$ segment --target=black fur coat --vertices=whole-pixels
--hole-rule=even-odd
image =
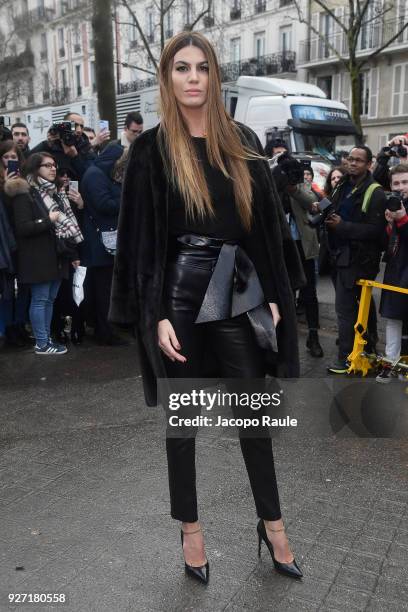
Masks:
[[[169,183],[166,177],[158,142],[158,126],[143,133],[135,142],[131,149],[123,188],[118,230],[117,253],[115,259],[110,311],[109,317],[112,322],[136,324],[141,365],[146,402],[150,405],[157,405],[156,378],[165,377],[164,356],[158,347],[157,332],[167,251]],[[267,162],[262,160],[249,161],[250,170],[254,186],[254,217],[257,231],[263,232],[262,238],[267,244],[271,272],[278,294],[278,301],[282,319],[278,327],[278,359],[276,371],[271,373],[279,376],[294,377],[299,376],[299,364],[295,308],[293,290],[304,284],[303,269],[283,213]],[[255,134],[247,127],[240,125],[243,140],[253,149],[263,154],[262,148]],[[216,376],[216,372],[203,372],[202,377]]]

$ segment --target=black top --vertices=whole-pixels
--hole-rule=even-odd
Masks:
[[[193,220],[187,214],[184,200],[177,188],[173,188],[170,194],[169,209],[169,236],[178,236],[190,233],[228,240],[237,241],[244,248],[254,265],[263,289],[266,302],[277,302],[277,292],[271,275],[267,265],[268,258],[265,244],[253,230],[249,234],[242,225],[235,203],[232,180],[225,177],[222,171],[210,165],[206,149],[206,138],[192,137],[198,157],[203,167],[214,209],[215,215]]]

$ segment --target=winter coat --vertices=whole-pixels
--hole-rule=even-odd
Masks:
[[[381,254],[383,247],[383,236],[386,222],[385,218],[386,198],[382,187],[377,187],[372,193],[366,213],[362,211],[364,195],[368,187],[374,182],[369,172],[367,177],[353,194],[353,206],[350,214],[351,220],[347,221],[343,220],[333,229],[328,229],[329,244],[335,258],[337,271],[345,287],[352,288],[358,279],[366,279],[373,280],[378,273]],[[339,209],[344,189],[349,178],[346,174],[332,193],[331,200],[337,213]],[[342,244],[335,246],[337,238],[341,239]]]
[[[10,205],[14,222],[14,227],[17,243],[17,278],[22,283],[41,283],[68,277],[68,261],[57,256],[56,238],[52,222],[49,218],[49,213],[43,202],[42,197],[36,189],[32,187],[22,178],[5,181],[5,193],[10,197]]]
[[[117,228],[120,207],[121,185],[112,180],[111,173],[115,163],[123,155],[123,148],[119,145],[112,145],[104,149],[95,162],[86,172],[81,183],[81,191],[84,201],[83,226],[84,241],[81,251],[81,264],[87,267],[96,267],[113,265],[114,257],[105,250],[100,237],[100,231],[116,230]]]
[[[119,223],[117,255],[115,261],[109,320],[119,323],[135,323],[137,327],[139,351],[146,401],[149,406],[157,403],[156,378],[166,376],[162,353],[158,347],[157,332],[167,254],[169,192],[170,186],[165,174],[159,146],[158,126],[141,134],[130,149],[128,164],[124,183]],[[254,223],[260,239],[265,242],[271,274],[278,293],[278,304],[283,317],[278,327],[278,376],[299,376],[299,366],[296,317],[293,292],[289,278],[295,288],[303,285],[305,281],[302,267],[296,247],[291,237],[267,161],[261,160],[248,161],[254,188]],[[255,134],[249,128],[239,125],[243,140],[254,150],[264,153]],[[217,374],[210,372],[203,372],[204,376]]]
[[[316,195],[302,185],[298,185],[293,193],[290,194],[291,210],[297,226],[306,260],[313,259],[319,256],[319,245],[316,230],[309,225],[308,212],[312,203],[317,201]]]
[[[384,284],[392,285],[408,289],[408,214],[395,224],[398,238],[398,246],[395,253],[386,252],[386,257],[387,263],[384,275]],[[381,295],[380,312],[383,317],[405,321],[408,321],[408,295],[391,291],[383,290]]]
[[[0,300],[4,298],[12,295],[14,275],[14,266],[13,253],[16,248],[16,243],[3,200],[1,193],[0,196]]]

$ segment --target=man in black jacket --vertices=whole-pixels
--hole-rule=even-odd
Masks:
[[[42,142],[31,150],[31,154],[39,152],[51,153],[56,160],[59,169],[63,168],[68,170],[70,175],[73,180],[81,180],[88,167],[94,163],[96,156],[92,150],[88,138],[83,130],[84,126],[84,120],[82,116],[75,113],[68,112],[64,117],[63,121],[71,121],[74,125],[74,138],[75,144],[66,145],[58,134],[54,134],[51,130],[48,131],[47,140]]]
[[[353,347],[354,339],[354,327],[357,317],[361,288],[355,284],[358,279],[374,279],[379,271],[379,265],[382,248],[382,237],[384,232],[386,200],[383,189],[373,181],[369,170],[372,160],[371,150],[365,146],[357,146],[352,149],[348,158],[348,173],[341,181],[332,196],[335,211],[325,222],[329,232],[329,245],[335,256],[337,277],[336,284],[336,300],[335,304],[338,323],[339,342],[338,361],[328,368],[329,373],[344,374],[349,366],[347,358]],[[376,340],[376,334],[373,330],[375,318],[375,309],[372,301],[369,325],[369,349],[373,350]]]

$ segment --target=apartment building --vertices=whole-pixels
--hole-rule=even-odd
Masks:
[[[2,10],[0,15],[4,36],[7,40],[0,65],[0,113],[15,110],[17,114],[44,105],[70,105],[95,97],[95,76],[91,21],[92,0],[10,0]],[[202,14],[207,5],[206,0],[177,0],[162,19],[157,4],[151,0],[131,0],[130,5],[137,15],[155,57],[159,59],[161,46],[161,31],[165,40],[194,23],[194,28],[206,34],[214,43],[219,54],[224,82],[232,82],[242,74],[298,78],[304,76],[297,69],[296,49],[298,42],[306,37],[306,29],[298,22],[292,0],[215,0],[211,13]],[[117,0],[113,22],[114,36],[114,56],[117,93],[122,94],[138,90],[154,81],[154,67],[147,55],[139,33],[128,10]]]
[[[364,135],[367,143],[374,151],[378,151],[391,136],[408,132],[408,29],[390,45],[364,66],[360,74],[362,93],[360,111]],[[340,100],[350,108],[351,101],[350,78],[333,50],[333,46],[342,57],[347,58],[348,52],[345,34],[334,20],[314,5],[311,16],[313,28],[323,34],[324,38],[318,37],[312,29],[309,36],[300,42],[298,52],[298,67],[307,71],[307,79],[322,88],[330,98]],[[384,9],[373,1],[369,7],[365,21],[359,36],[357,54],[359,58],[367,58],[395,35],[408,20],[408,0],[393,0],[385,17],[376,18],[377,11]],[[336,16],[344,22],[347,18],[347,6],[343,2],[333,6]]]

